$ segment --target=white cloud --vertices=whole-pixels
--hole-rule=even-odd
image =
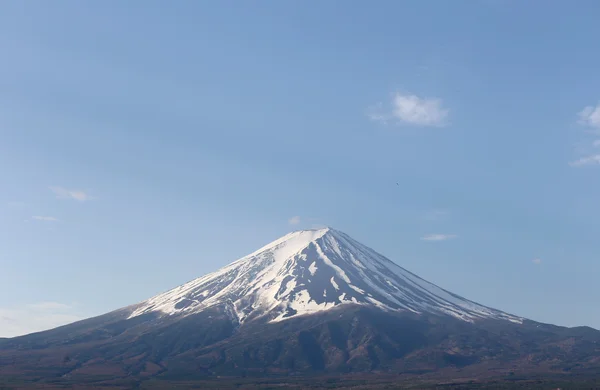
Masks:
[[[537,265],[541,264],[542,262],[543,261],[539,258],[536,258],[532,260],[533,263]]]
[[[593,142],[593,146],[596,147],[600,147],[600,140],[596,140]]]
[[[449,111],[443,108],[441,100],[437,99],[423,99],[413,95],[404,95],[396,94],[393,102],[394,104],[393,115],[398,118],[406,122],[417,125],[426,126],[440,126],[444,124]]]
[[[38,303],[30,304],[12,308],[0,308],[0,337],[13,337],[49,329],[77,321],[84,318],[77,314],[72,306],[56,302],[40,302]]]
[[[405,94],[397,93],[392,97],[391,108],[386,111],[381,103],[371,108],[367,114],[371,120],[378,121],[386,124],[391,120],[396,120],[413,125],[427,127],[443,127],[447,122],[447,118],[449,114],[449,109],[445,108],[441,99],[435,98],[425,98],[410,94]]]
[[[301,222],[301,218],[298,216],[294,216],[288,220],[288,223],[291,225],[296,225],[300,223]]]
[[[458,236],[454,234],[431,234],[421,237],[421,240],[426,241],[443,241],[456,238]]]
[[[579,167],[589,165],[596,165],[600,164],[600,154],[595,154],[597,155],[592,155],[584,157],[583,157],[568,164],[574,167]]]
[[[579,118],[578,122],[579,124],[600,130],[600,103],[594,107],[595,106],[588,106],[578,113]]]
[[[31,218],[35,220],[51,222],[56,222],[60,220],[56,218],[49,216],[32,216]]]
[[[48,188],[55,194],[57,198],[62,199],[72,199],[82,202],[92,199],[86,192],[79,190],[71,190],[58,186],[52,186]]]

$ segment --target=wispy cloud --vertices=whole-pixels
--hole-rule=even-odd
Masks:
[[[84,318],[77,313],[71,305],[55,302],[40,302],[21,306],[6,308],[0,307],[0,337],[13,337],[53,328],[80,320]]]
[[[592,165],[600,165],[600,154],[592,150],[599,147],[600,147],[600,139],[594,139],[596,140],[586,142],[586,146],[580,146],[578,154],[583,155],[583,156],[573,161],[569,162],[569,165],[573,167],[580,167]],[[593,133],[597,133],[600,132],[600,103],[595,106],[587,106],[578,113],[578,119],[577,123],[584,127]]]
[[[441,220],[445,218],[450,214],[450,210],[438,209],[433,209],[435,210],[430,210],[424,213],[423,218],[424,220],[431,221],[437,221]]]
[[[589,165],[596,165],[600,164],[600,154],[596,154],[594,155],[586,156],[574,161],[573,161],[568,164],[574,167],[579,167]]]
[[[533,263],[537,265],[540,265],[542,263],[542,259],[538,258],[536,258],[532,260]]]
[[[579,118],[578,123],[591,128],[600,130],[600,102],[595,106],[587,106],[577,114]]]
[[[301,221],[301,220],[300,216],[292,216],[288,221],[289,224],[292,225],[298,225]]]
[[[51,222],[56,222],[60,220],[56,218],[51,216],[32,216],[31,218],[34,220],[44,221]]]
[[[412,94],[395,93],[392,98],[391,104],[389,108],[385,108],[383,103],[379,103],[369,109],[367,114],[370,119],[376,121],[386,124],[391,121],[396,121],[402,123],[418,126],[427,127],[441,127],[447,124],[447,120],[449,113],[449,109],[445,108],[441,99],[437,98],[430,98],[422,97]]]
[[[28,308],[39,310],[68,310],[72,308],[72,306],[67,304],[57,302],[49,301],[43,301],[45,302],[40,302],[32,304],[27,305]]]
[[[421,236],[421,240],[426,241],[444,241],[452,239],[457,238],[457,235],[453,234],[430,234],[422,237]]]
[[[393,116],[386,112],[385,108],[381,102],[368,108],[367,112],[367,116],[373,121],[382,123],[387,125],[389,121]]]
[[[62,199],[72,199],[81,202],[87,201],[92,199],[90,195],[85,192],[81,190],[77,190],[67,189],[63,187],[57,186],[52,186],[48,188],[55,194],[57,198]]]

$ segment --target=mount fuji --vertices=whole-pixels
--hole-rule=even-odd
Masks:
[[[0,339],[0,378],[26,383],[73,385],[93,383],[139,387],[144,380],[178,381],[185,380],[210,380],[224,376],[235,377],[383,373],[451,378],[456,376],[497,377],[520,375],[592,375],[600,370],[600,332],[587,327],[567,328],[539,323],[476,303],[428,282],[338,230],[325,228],[293,232],[218,270],[136,304],[99,316],[50,330],[10,339]]]
[[[193,314],[211,307],[221,306],[232,313],[232,319],[240,324],[255,319],[263,319],[274,322],[302,315],[317,313],[345,304],[372,306],[388,311],[407,311],[419,314],[428,313],[452,316],[470,322],[480,319],[500,319],[522,324],[522,319],[478,304],[444,290],[422,279],[343,233],[330,228],[296,231],[278,239],[256,251],[213,273],[206,275],[148,300],[136,307],[129,318],[148,313],[179,316]]]

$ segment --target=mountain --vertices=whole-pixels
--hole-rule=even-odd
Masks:
[[[272,376],[374,373],[414,375],[447,378],[457,376],[496,376],[569,374],[588,375],[600,369],[600,332],[590,328],[567,328],[538,323],[479,304],[445,290],[420,278],[340,231],[327,228],[293,232],[218,270],[137,304],[100,316],[51,330],[11,339],[0,339],[0,378],[37,383],[95,383],[114,384],[120,381],[169,380],[202,380],[225,376]]]
[[[521,323],[522,319],[475,303],[444,290],[416,276],[369,248],[359,243],[343,233],[329,228],[293,232],[267,245],[255,252],[219,270],[143,302],[133,312],[129,318],[133,318],[142,314],[155,312],[161,315],[187,315],[200,312],[209,307],[222,306],[230,312],[234,321],[241,324],[259,318],[273,322],[328,310],[339,305],[351,303],[368,306],[375,306],[387,311],[406,311],[417,313],[445,314],[467,321],[485,318],[500,319]]]

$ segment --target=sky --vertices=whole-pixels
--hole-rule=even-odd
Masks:
[[[594,0],[566,1],[381,1],[374,3],[355,1],[166,2],[149,0],[25,2],[16,0],[0,2],[0,333],[0,338],[38,331],[133,304],[224,266],[293,230],[331,225],[431,282],[479,303],[538,321],[570,326],[585,325],[600,328],[598,277],[600,270],[600,58],[598,47],[600,3]]]

